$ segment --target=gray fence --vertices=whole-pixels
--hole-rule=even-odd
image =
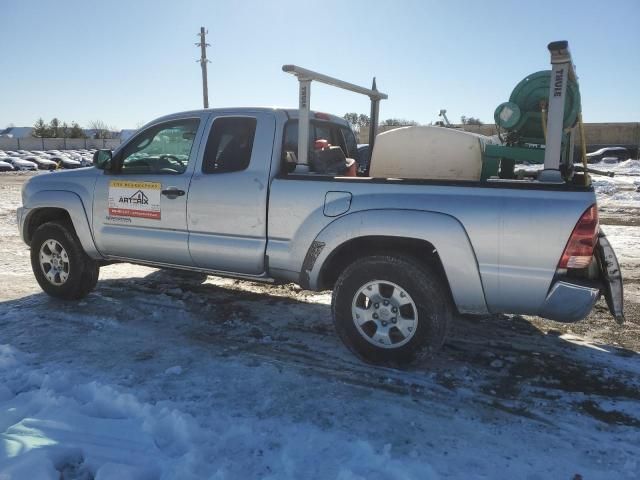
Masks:
[[[25,138],[0,138],[0,150],[55,150],[78,149],[101,149],[105,148],[112,149],[120,145],[121,139],[93,139],[89,138],[85,139],[57,138],[41,138],[27,137]]]

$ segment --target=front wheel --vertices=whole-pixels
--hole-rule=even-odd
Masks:
[[[441,277],[414,259],[398,256],[372,256],[358,260],[346,268],[337,281],[334,289],[332,302],[334,325],[339,336],[349,349],[365,361],[381,365],[402,366],[427,358],[437,351],[444,342],[452,314],[451,303]]]
[[[72,228],[67,223],[49,222],[38,227],[33,236],[31,244],[31,262],[33,272],[41,288],[51,296],[68,300],[83,298],[96,287],[99,274],[99,265],[85,253],[80,242]]]

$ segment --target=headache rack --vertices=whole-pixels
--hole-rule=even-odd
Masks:
[[[369,140],[370,151],[372,151],[375,141],[377,130],[380,100],[388,98],[387,94],[378,91],[376,87],[376,81],[374,76],[371,89],[366,88],[319,73],[294,65],[283,65],[282,70],[296,76],[299,82],[299,117],[298,140],[298,148],[296,172],[302,173],[309,170],[308,155],[309,147],[310,109],[311,82],[315,80],[319,82],[356,93],[368,96],[371,102]]]

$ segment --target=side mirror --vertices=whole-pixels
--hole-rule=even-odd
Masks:
[[[112,163],[112,151],[108,149],[100,149],[95,152],[93,158],[93,165],[97,168],[103,170],[110,170]]]

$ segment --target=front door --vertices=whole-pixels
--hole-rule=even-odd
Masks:
[[[264,111],[240,115],[216,115],[209,123],[201,164],[194,170],[187,204],[190,253],[197,267],[220,271],[256,275],[265,272],[265,254],[267,234],[267,205],[270,169],[275,130],[275,116]]]
[[[188,266],[193,263],[189,254],[186,214],[187,193],[194,166],[198,143],[201,135],[201,118],[196,116],[157,123],[144,129],[128,142],[114,157],[112,170],[99,175],[95,188],[93,211],[93,223],[97,248],[104,256]]]

